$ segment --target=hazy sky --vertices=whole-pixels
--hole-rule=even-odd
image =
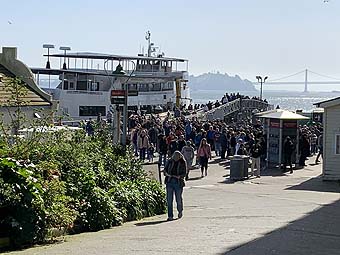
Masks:
[[[187,0],[155,1],[149,0],[127,0],[123,1],[107,0],[88,1],[84,0],[12,0],[8,1],[2,0],[0,20],[0,46],[17,46],[19,50],[19,58],[32,67],[44,65],[42,43],[53,43],[58,47],[62,45],[71,46],[73,51],[89,51],[133,55],[138,53],[141,45],[147,45],[144,36],[147,30],[152,31],[152,40],[161,47],[167,56],[180,57],[189,59],[189,72],[195,74],[217,70],[252,80],[258,74],[267,75],[274,79],[308,68],[319,73],[340,77],[340,0],[329,0],[328,4],[321,0]],[[302,81],[304,75],[300,75]]]

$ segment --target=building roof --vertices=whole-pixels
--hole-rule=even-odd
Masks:
[[[340,105],[340,97],[336,97],[336,98],[331,99],[316,103],[314,105],[318,106],[316,107],[326,108],[338,105]]]
[[[280,109],[276,109],[276,110],[269,111],[266,113],[262,114],[260,113],[259,117],[262,118],[274,119],[289,120],[300,120],[309,119],[309,118],[289,111]]]
[[[27,106],[52,106],[52,97],[48,94],[39,88],[35,82],[33,74],[29,68],[22,62],[17,59],[17,49],[13,47],[2,47],[2,53],[0,53],[0,73],[2,73],[6,76],[14,78],[20,78],[24,85],[27,89],[27,94],[23,95],[22,99]],[[8,103],[11,97],[11,91],[7,88],[3,82],[0,82],[0,104],[5,105]]]
[[[161,60],[165,61],[184,62],[189,60],[178,58],[158,57],[138,56],[129,56],[110,54],[101,53],[89,52],[73,52],[75,53],[57,54],[51,54],[50,57],[60,57],[62,58],[66,56],[68,58],[74,58],[93,59],[114,60],[118,61],[127,60]],[[49,55],[45,55],[43,56],[47,56]]]

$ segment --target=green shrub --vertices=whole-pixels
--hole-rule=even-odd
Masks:
[[[13,246],[18,246],[40,242],[52,237],[51,229],[65,230],[72,233],[84,231],[94,231],[112,227],[120,224],[124,221],[133,220],[165,212],[165,191],[157,182],[149,179],[138,161],[134,159],[132,151],[125,151],[119,146],[113,146],[107,138],[108,134],[104,131],[93,137],[86,137],[84,132],[78,132],[72,135],[62,132],[47,134],[42,141],[36,140],[26,140],[10,146],[4,146],[0,156],[11,156],[17,159],[25,159],[21,162],[33,162],[35,166],[17,162],[16,160],[0,159],[0,215],[6,215],[0,218],[0,235],[3,233],[10,234]]]
[[[120,211],[116,207],[115,203],[108,195],[105,191],[97,187],[96,186],[93,190],[89,191],[80,204],[79,211],[79,217],[77,220],[78,227],[82,230],[86,230],[95,231],[100,230],[114,226],[120,225],[122,223],[122,219]]]
[[[43,190],[39,180],[40,176],[37,175],[33,167],[23,165],[17,161],[10,159],[0,159],[0,207],[4,213],[1,214],[0,219],[0,223],[1,229],[5,229],[5,233],[10,237],[12,247],[19,247],[26,244],[31,244],[42,241],[46,233],[45,222],[45,216],[43,200],[42,196]]]

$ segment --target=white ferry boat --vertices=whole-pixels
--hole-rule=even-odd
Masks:
[[[65,53],[47,55],[48,61],[46,68],[30,68],[36,76],[38,84],[43,75],[53,76],[58,76],[59,84],[55,89],[45,89],[52,94],[54,100],[59,100],[59,110],[58,115],[71,117],[72,119],[77,120],[93,118],[99,115],[104,116],[108,115],[113,106],[111,101],[112,95],[119,95],[122,90],[129,91],[129,94],[127,102],[129,110],[145,110],[149,112],[156,110],[163,110],[172,109],[176,103],[189,105],[190,101],[190,92],[189,88],[186,84],[188,76],[188,60],[179,58],[173,58],[165,57],[164,54],[155,54],[156,48],[150,41],[150,33],[148,33],[146,38],[148,41],[148,53],[135,56],[128,56],[87,52],[76,52],[72,53],[66,52],[70,48],[60,47]],[[59,58],[59,68],[50,68],[49,58]]]

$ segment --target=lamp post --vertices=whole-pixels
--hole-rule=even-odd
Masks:
[[[263,88],[263,83],[265,83],[265,82],[268,78],[268,76],[266,76],[263,78],[260,76],[256,76],[256,78],[261,85],[260,90],[260,100],[262,100]]]
[[[66,70],[67,69],[66,60],[66,51],[71,50],[71,48],[70,47],[62,46],[58,49],[61,50],[65,51],[64,52],[64,59],[63,68],[62,69]]]
[[[47,52],[48,50],[47,55],[48,59],[46,65],[46,69],[50,69],[50,63],[49,58],[50,54],[48,53],[50,53],[50,49],[52,49],[56,47],[52,44],[43,44],[43,48],[47,48]]]

